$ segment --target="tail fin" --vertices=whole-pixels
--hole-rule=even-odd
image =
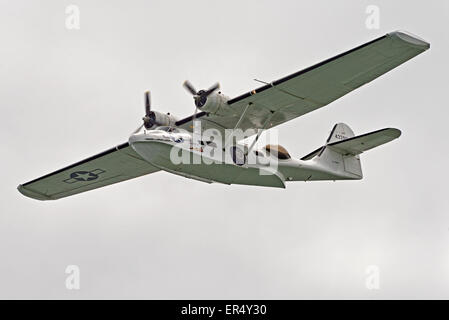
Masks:
[[[351,128],[347,125],[343,123],[338,123],[336,124],[335,124],[326,142],[326,144],[337,142],[343,140],[354,137],[355,136]]]
[[[316,162],[329,169],[333,172],[345,176],[352,177],[361,179],[363,176],[361,167],[359,154],[376,147],[391,141],[397,138],[401,135],[401,131],[393,128],[387,128],[356,136],[350,128],[345,123],[338,123],[333,128],[330,135],[327,140],[325,145],[300,159],[305,160],[315,159]]]

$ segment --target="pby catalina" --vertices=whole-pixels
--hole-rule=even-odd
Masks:
[[[398,138],[402,132],[394,128],[386,128],[356,136],[348,125],[341,123],[335,125],[325,143],[314,151],[298,159],[293,158],[282,146],[273,143],[254,151],[261,132],[320,108],[382,75],[428,49],[430,45],[426,41],[405,32],[395,31],[331,58],[231,99],[221,93],[217,84],[206,90],[196,90],[187,80],[183,86],[194,96],[195,110],[194,114],[183,119],[151,110],[150,95],[146,93],[145,113],[142,126],[135,131],[126,142],[86,159],[18,186],[18,190],[24,195],[39,200],[54,200],[159,171],[163,171],[209,183],[237,184],[259,186],[285,188],[287,182],[294,181],[339,180],[358,180],[363,178],[359,154]],[[241,140],[253,139],[249,145]],[[243,137],[234,134],[244,132]]]

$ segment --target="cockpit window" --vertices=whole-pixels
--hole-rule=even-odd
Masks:
[[[286,160],[291,158],[291,157],[288,152],[285,148],[279,145],[270,145],[270,144],[265,146],[265,150],[266,150],[268,154],[271,154],[275,156],[279,159],[282,160]]]

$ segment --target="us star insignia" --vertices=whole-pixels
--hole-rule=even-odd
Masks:
[[[105,172],[104,170],[100,169],[94,169],[96,170],[88,171],[77,171],[70,174],[70,178],[69,178],[63,181],[70,184],[80,181],[83,181],[81,182],[96,180],[99,176],[101,174]]]

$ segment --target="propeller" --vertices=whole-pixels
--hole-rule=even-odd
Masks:
[[[191,83],[187,80],[183,83],[184,88],[192,94],[194,99],[196,108],[200,108],[204,106],[207,100],[207,97],[215,91],[220,88],[219,82],[210,87],[209,89],[196,91],[196,90]]]
[[[142,119],[143,121],[143,125],[144,125],[146,129],[150,129],[155,123],[154,122],[154,115],[151,111],[151,104],[150,93],[151,92],[147,91],[145,93],[145,115]]]
[[[150,93],[151,92],[147,91],[145,93],[145,116],[141,119],[143,120],[143,124],[138,127],[133,133],[134,134],[138,132],[144,127],[149,130],[155,124],[154,120],[154,114],[151,110],[151,106]]]

